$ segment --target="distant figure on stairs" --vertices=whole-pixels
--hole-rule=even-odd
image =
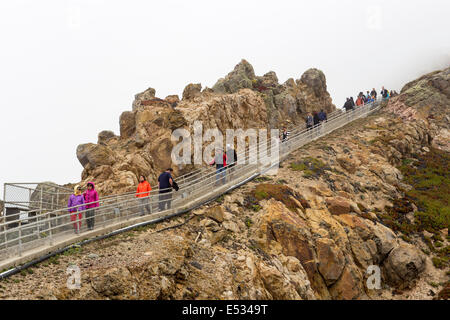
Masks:
[[[311,130],[311,127],[312,129],[314,123],[313,116],[312,117],[311,113],[308,113],[306,120],[306,126],[307,130]]]
[[[290,132],[286,130],[288,129],[285,127],[283,127],[283,129],[280,135],[280,138],[281,142],[286,142],[290,133]]]
[[[375,89],[374,87],[370,94],[375,101],[377,98],[377,93]]]
[[[229,144],[227,144],[226,158],[228,163],[227,162],[226,170],[228,171],[229,181],[231,181],[233,177],[234,171],[236,170],[235,168],[237,161],[237,154],[234,148]]]
[[[389,93],[388,90],[385,89],[383,85],[382,88],[381,92],[380,92],[383,98],[383,99],[387,99],[389,97]]]

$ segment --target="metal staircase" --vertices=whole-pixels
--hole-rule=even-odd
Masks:
[[[144,223],[154,222],[187,212],[249,181],[275,167],[291,153],[304,145],[324,136],[345,125],[370,114],[379,109],[383,100],[379,100],[347,112],[338,110],[327,116],[328,120],[309,130],[302,128],[291,128],[289,138],[286,142],[280,143],[279,154],[279,161],[275,164],[266,165],[249,161],[250,157],[257,153],[265,152],[270,150],[270,146],[261,144],[255,147],[248,149],[242,154],[238,154],[238,162],[231,172],[227,170],[226,183],[217,185],[216,171],[209,167],[203,167],[187,174],[176,178],[180,188],[178,191],[171,190],[172,205],[170,209],[159,210],[159,189],[152,190],[147,198],[151,209],[149,214],[141,216],[141,208],[143,204],[135,196],[134,192],[125,193],[101,198],[95,216],[95,229],[90,231],[86,229],[85,217],[83,213],[81,234],[75,234],[70,216],[67,209],[67,200],[72,191],[55,185],[41,184],[5,184],[5,192],[10,188],[14,188],[30,195],[25,200],[9,201],[5,197],[5,204],[4,213],[0,222],[0,270],[26,262],[63,248],[68,245],[72,244],[129,226]],[[19,211],[5,216],[7,210],[14,207]],[[27,218],[21,218],[21,209],[28,213]]]

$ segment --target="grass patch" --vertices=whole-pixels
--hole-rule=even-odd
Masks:
[[[73,247],[67,250],[62,254],[65,256],[69,256],[82,252],[82,248],[80,247]]]
[[[298,193],[293,190],[289,187],[285,185],[269,184],[260,184],[247,196],[247,201],[249,201],[250,208],[255,205],[259,205],[259,201],[264,199],[268,199],[272,198],[285,204],[287,208],[294,212],[298,209],[302,207],[297,204],[300,202],[303,208],[310,208],[309,203]]]
[[[215,201],[220,204],[222,204],[224,201],[224,195],[222,195],[218,197]]]
[[[450,219],[450,207],[449,203],[450,185],[450,172],[447,167],[450,162],[450,155],[443,151],[432,148],[430,148],[430,152],[420,156],[418,160],[414,165],[408,164],[401,165],[399,169],[405,177],[405,182],[414,187],[411,190],[406,192],[406,198],[417,205],[418,211],[415,215],[419,231],[426,230],[435,234],[440,230],[448,227]]]
[[[246,217],[245,220],[245,225],[248,226],[246,227],[250,229],[253,224],[253,221],[248,217]]]
[[[444,269],[446,266],[448,261],[447,260],[449,259],[446,259],[438,257],[433,257],[432,260],[434,266],[439,269]]]
[[[261,176],[254,179],[256,180],[253,181],[259,182],[263,182],[272,181],[272,178],[265,176]]]
[[[309,157],[303,159],[299,162],[290,164],[290,168],[294,171],[302,171],[305,177],[308,178],[316,177],[317,178],[326,172],[324,171],[327,170],[331,170],[331,168],[323,162],[320,160],[315,158]]]
[[[255,212],[257,212],[261,210],[262,208],[260,205],[256,204],[254,205],[252,205],[252,210]]]

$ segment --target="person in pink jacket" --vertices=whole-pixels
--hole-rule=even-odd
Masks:
[[[88,182],[87,185],[87,189],[83,194],[86,205],[86,216],[87,226],[88,230],[92,230],[94,229],[95,217],[95,211],[98,206],[99,208],[99,201],[98,203],[99,197],[97,191],[95,190],[95,186],[93,182]]]

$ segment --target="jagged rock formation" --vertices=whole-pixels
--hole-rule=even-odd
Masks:
[[[379,113],[356,121],[296,151],[284,162],[276,175],[261,177],[201,208],[169,221],[107,240],[88,245],[77,251],[59,258],[58,270],[74,263],[81,267],[82,285],[81,290],[67,290],[65,274],[57,273],[54,265],[42,266],[20,283],[8,283],[8,291],[1,293],[0,298],[79,299],[381,299],[415,299],[448,298],[448,204],[428,213],[427,204],[404,196],[414,187],[405,183],[416,179],[407,179],[403,166],[422,166],[421,158],[435,152],[434,141],[450,124],[447,118],[435,115],[435,104],[446,116],[449,105],[445,105],[448,69],[423,77],[418,83],[423,83],[415,90],[408,84],[400,96],[391,100]],[[381,271],[381,289],[367,288],[369,266],[378,266]],[[255,93],[249,89],[241,89],[239,95],[235,93],[219,97],[213,95],[209,103],[226,98],[231,102],[244,92],[250,97]],[[430,90],[434,93],[408,105],[404,102]],[[407,107],[414,111],[414,118],[402,116]],[[435,79],[441,86],[434,91],[431,79]],[[448,166],[440,177],[448,180]],[[443,290],[436,296],[436,287]],[[433,201],[439,198],[436,190]],[[420,186],[425,189],[429,182]]]
[[[211,128],[217,128],[225,134],[226,129],[270,128],[278,128],[285,124],[294,124],[303,123],[307,112],[323,109],[329,112],[335,109],[327,90],[325,76],[320,70],[312,69],[305,72],[299,80],[295,81],[291,79],[280,85],[275,73],[271,71],[261,77],[255,76],[252,66],[243,59],[230,74],[217,82],[212,89],[206,88],[202,91],[202,84],[188,84],[184,90],[181,102],[175,94],[162,99],[157,98],[155,89],[151,88],[135,96],[131,111],[124,111],[120,117],[120,135],[116,136],[112,131],[103,131],[99,133],[97,144],[89,143],[78,146],[77,156],[84,169],[82,175],[83,184],[89,181],[96,181],[96,186],[101,194],[119,193],[133,190],[141,173],[148,176],[152,185],[156,183],[155,178],[167,167],[174,167],[176,175],[193,169],[189,166],[178,167],[173,164],[171,158],[171,151],[178,142],[170,139],[172,131],[179,128],[184,128],[192,131],[194,121],[202,121],[204,130]]]
[[[242,60],[226,77],[218,80],[216,84],[212,88],[214,92],[223,93],[233,93],[244,88],[248,88],[256,90],[260,92],[267,106],[270,126],[275,127],[280,123],[280,119],[288,119],[294,123],[303,118],[306,113],[323,109],[327,112],[332,112],[335,108],[327,91],[325,76],[322,71],[313,68],[306,71],[299,79],[295,81],[291,78],[287,80],[284,84],[279,84],[278,79],[275,72],[271,71],[262,76],[256,76],[252,67],[246,60]]]

